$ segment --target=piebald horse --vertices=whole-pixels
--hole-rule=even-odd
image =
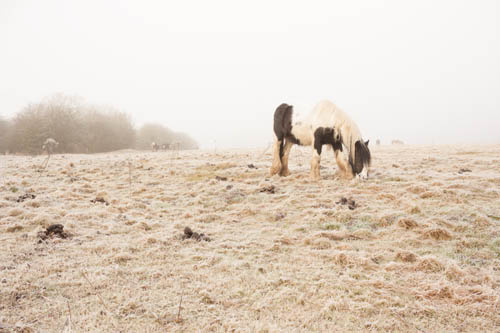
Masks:
[[[275,140],[273,152],[273,161],[270,173],[272,175],[288,176],[290,173],[288,167],[288,159],[291,148],[295,144],[313,147],[313,155],[311,161],[311,179],[320,180],[320,160],[323,145],[332,145],[338,168],[349,178],[368,179],[371,156],[368,146],[369,140],[364,142],[358,127],[347,114],[330,101],[323,101],[318,103],[309,115],[303,121],[292,122],[293,106],[283,103],[276,110],[274,114],[274,128]],[[347,154],[342,153],[344,148]]]

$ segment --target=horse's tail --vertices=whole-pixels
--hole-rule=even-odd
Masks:
[[[278,106],[274,114],[274,132],[277,138],[280,143],[280,160],[283,156],[283,152],[284,142],[285,137],[291,134],[292,124],[293,106],[284,103]]]

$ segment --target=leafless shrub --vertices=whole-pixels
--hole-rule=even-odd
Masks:
[[[56,153],[88,153],[103,152],[132,147],[135,141],[135,130],[129,115],[111,107],[86,104],[80,97],[57,94],[44,99],[38,103],[29,105],[16,114],[11,123],[8,133],[8,139],[1,148],[8,151],[35,154],[43,153],[42,144],[47,138],[52,138],[60,143],[54,151]]]

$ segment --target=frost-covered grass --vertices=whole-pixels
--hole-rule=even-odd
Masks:
[[[31,330],[45,332],[90,332],[219,331],[265,332],[320,331],[483,332],[500,330],[500,146],[372,146],[373,164],[370,180],[364,182],[348,181],[337,176],[332,151],[323,152],[321,182],[309,181],[309,149],[294,147],[290,156],[290,177],[268,176],[272,156],[259,150],[197,151],[180,152],[178,157],[166,152],[151,153],[131,151],[92,155],[52,155],[47,170],[36,171],[44,157],[0,156],[0,331]],[[37,233],[58,222],[73,236],[67,239],[54,238],[40,243]],[[181,239],[185,225],[211,238],[211,242]],[[336,203],[342,196],[356,200],[356,209]],[[16,202],[23,194],[34,194],[37,198]],[[461,168],[472,172],[458,173]]]

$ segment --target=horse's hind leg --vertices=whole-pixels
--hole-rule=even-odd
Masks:
[[[320,180],[320,165],[321,155],[322,145],[320,141],[316,139],[313,145],[313,155],[311,161],[311,171],[310,175],[311,179],[315,181]]]
[[[291,174],[288,168],[288,162],[289,154],[293,145],[293,144],[290,140],[286,140],[285,143],[283,150],[283,155],[281,160],[282,164],[281,170],[280,172],[280,176],[284,176],[285,177]]]
[[[272,166],[270,171],[270,175],[272,176],[281,172],[282,166],[280,152],[282,144],[282,140],[278,140],[278,138],[276,138],[273,148],[273,159]]]

